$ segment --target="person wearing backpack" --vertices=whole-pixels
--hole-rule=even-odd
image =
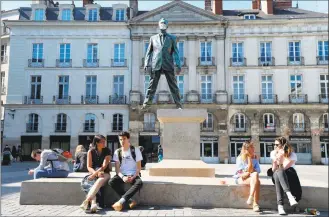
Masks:
[[[70,170],[69,167],[67,159],[66,159],[58,153],[56,151],[48,149],[42,150],[40,149],[32,150],[31,157],[37,161],[41,161],[38,167],[32,170],[29,170],[28,174],[30,175],[34,175],[34,179],[43,178],[66,178],[68,175]]]
[[[163,149],[161,145],[158,145],[158,162],[161,162],[163,159]]]
[[[117,149],[114,154],[113,159],[115,162],[116,175],[109,181],[109,184],[116,193],[121,197],[120,200],[113,204],[112,208],[117,211],[121,211],[125,202],[129,203],[129,207],[132,209],[137,205],[136,201],[131,199],[142,187],[143,183],[140,177],[141,166],[141,162],[143,159],[140,149],[131,145],[129,140],[131,135],[125,131],[119,134],[119,140],[122,148]],[[129,190],[125,192],[124,189],[124,183],[132,184]]]

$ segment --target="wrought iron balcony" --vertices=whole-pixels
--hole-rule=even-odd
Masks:
[[[95,68],[99,67],[99,59],[84,59],[83,62],[83,67],[90,68]]]
[[[290,94],[289,97],[289,103],[307,103],[308,101],[308,99],[307,94]]]
[[[121,121],[113,123],[112,124],[112,132],[119,132],[123,131],[123,122],[119,122]]]
[[[99,96],[97,95],[87,95],[85,96],[81,96],[81,104],[98,104],[99,102]]]
[[[263,94],[259,95],[259,100],[261,104],[277,104],[278,102],[278,98],[276,94]]]
[[[109,104],[126,104],[127,102],[127,97],[124,95],[115,95],[117,94],[109,96]]]
[[[264,122],[262,127],[264,132],[276,132],[276,125],[273,123],[267,123],[265,124]]]
[[[329,94],[320,94],[319,97],[319,103],[323,103],[328,104],[329,100],[328,101],[329,95]]]
[[[199,67],[206,66],[214,66],[216,65],[215,61],[215,57],[198,57],[198,65]]]
[[[270,66],[275,66],[275,58],[273,57],[259,57],[258,60],[258,66],[265,66],[263,67]]]
[[[144,122],[143,125],[143,132],[155,132],[156,130],[155,122]]]
[[[111,67],[127,67],[127,59],[111,59]]]
[[[293,123],[293,128],[294,132],[306,132],[306,124],[304,123]]]
[[[59,68],[71,68],[72,66],[72,59],[56,59],[56,67]]]
[[[329,61],[328,60],[328,56],[318,56],[316,57],[317,63],[317,65],[328,65]]]
[[[242,57],[233,57],[235,58],[230,58],[230,66],[233,67],[238,67],[247,66],[247,59]]]
[[[1,56],[1,64],[7,64],[8,62],[8,56]]]
[[[83,131],[86,132],[95,132],[95,123],[84,123],[83,126]]]
[[[53,103],[56,104],[71,104],[71,96],[65,95],[61,95],[63,96],[53,96]]]
[[[24,96],[23,103],[24,104],[42,104],[43,102],[43,96],[40,96],[40,98],[34,97]]]
[[[44,59],[28,59],[28,67],[33,68],[43,68],[44,66]]]
[[[55,123],[55,132],[66,132],[67,127],[67,123]]]
[[[287,64],[288,66],[292,66],[297,65],[297,66],[299,65],[303,65],[305,64],[304,59],[304,57],[300,56],[293,56],[291,57],[287,57]]]
[[[38,132],[38,123],[27,123],[26,126],[26,132],[29,133],[34,133]]]
[[[244,94],[239,94],[241,95],[234,94],[236,95],[231,95],[231,104],[248,104],[248,95]]]

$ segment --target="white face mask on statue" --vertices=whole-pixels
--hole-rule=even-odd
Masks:
[[[169,27],[164,23],[159,23],[159,26],[160,30],[165,30]]]

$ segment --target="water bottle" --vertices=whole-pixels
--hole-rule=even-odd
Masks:
[[[318,209],[309,208],[306,208],[305,211],[305,213],[313,215],[318,215],[316,216],[320,215],[320,212],[316,210]]]

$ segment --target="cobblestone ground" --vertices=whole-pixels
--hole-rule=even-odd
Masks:
[[[256,213],[249,209],[236,209],[216,208],[204,209],[184,207],[158,207],[142,206],[138,207],[134,210],[126,210],[122,212],[116,212],[110,209],[101,210],[96,214],[86,214],[77,206],[58,206],[36,205],[19,205],[19,199],[20,185],[22,181],[33,178],[27,175],[28,168],[33,168],[37,164],[29,163],[15,163],[9,167],[2,167],[2,174],[1,178],[2,184],[1,188],[2,192],[1,203],[1,216],[97,216],[101,215],[110,216],[279,216],[276,210],[264,210],[260,213]],[[308,216],[302,213],[297,214],[289,214],[289,216]],[[328,216],[328,212],[321,212],[321,216]]]

